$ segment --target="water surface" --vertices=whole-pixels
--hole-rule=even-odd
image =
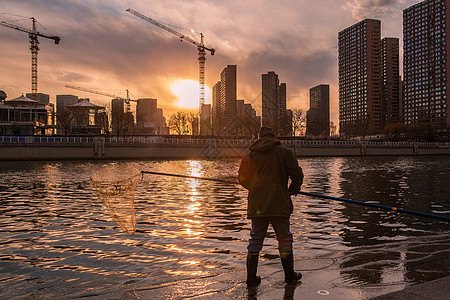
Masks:
[[[245,256],[250,223],[246,218],[246,190],[237,185],[146,174],[140,181],[134,198],[137,224],[136,234],[128,235],[113,221],[89,181],[91,174],[105,166],[118,165],[128,168],[215,178],[227,178],[236,176],[239,160],[208,161],[204,160],[163,160],[157,161],[95,162],[4,162],[0,168],[1,180],[0,187],[0,298],[19,297],[75,297],[95,295],[101,290],[142,281],[159,284],[197,277],[245,271]],[[331,264],[335,264],[338,274],[334,284],[344,288],[359,289],[363,295],[370,295],[370,288],[386,286],[386,290],[450,275],[449,223],[328,200],[299,196],[294,198],[295,211],[291,218],[296,264],[303,271],[315,274]],[[450,217],[450,159],[445,156],[425,157],[303,158],[298,160],[305,174],[303,190],[310,192],[399,207]],[[279,264],[277,244],[271,229],[262,252],[261,266]]]

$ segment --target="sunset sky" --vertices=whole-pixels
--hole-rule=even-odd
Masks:
[[[157,98],[159,107],[163,108],[166,118],[181,107],[198,106],[198,59],[196,47],[188,42],[182,42],[175,36],[126,12],[127,7],[133,9],[199,41],[201,31],[205,37],[205,45],[217,49],[214,56],[207,54],[206,69],[206,84],[210,89],[220,78],[220,72],[229,64],[236,64],[238,73],[237,88],[238,98],[252,104],[261,115],[261,74],[274,70],[279,76],[280,81],[287,84],[287,107],[309,109],[309,88],[319,84],[331,84],[331,121],[338,122],[338,57],[337,40],[338,32],[365,18],[381,19],[382,25],[382,36],[400,37],[402,46],[402,10],[421,1],[405,0],[291,0],[229,0],[225,1],[137,0],[133,1],[113,0],[0,0],[0,20],[31,29],[31,17],[35,17],[40,24],[38,30],[43,33],[61,36],[61,44],[55,45],[51,39],[39,38],[40,48],[38,59],[38,91],[50,95],[50,101],[54,102],[57,94],[71,94],[90,98],[92,102],[102,105],[109,102],[110,98],[69,89],[64,86],[68,84],[97,90],[125,97],[128,88],[131,98]],[[0,90],[5,90],[9,100],[31,91],[31,55],[27,33],[0,26]],[[210,92],[206,101],[210,103]],[[180,95],[188,98],[179,99]]]

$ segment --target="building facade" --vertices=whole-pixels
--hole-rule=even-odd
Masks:
[[[256,112],[253,108],[251,104],[247,103],[243,100],[237,100],[237,65],[229,65],[220,73],[220,81],[215,84],[212,89],[212,106],[203,105],[200,113],[205,115],[205,122],[211,126],[208,131],[205,126],[200,128],[212,135],[240,137],[254,137],[261,124],[260,117],[256,116]],[[207,119],[208,113],[211,117],[211,123]]]
[[[212,117],[211,121],[212,135],[216,135],[218,132],[219,127],[220,111],[221,88],[221,83],[219,80],[212,88],[212,106],[211,111]]]
[[[121,98],[116,98],[111,100],[111,133],[116,136],[123,135],[130,135],[135,133],[135,125],[133,113],[129,111],[125,111],[125,100]]]
[[[142,98],[137,100],[136,111],[136,122],[137,132],[140,134],[156,134],[156,130],[158,126],[157,121],[157,99],[149,98]]]
[[[388,125],[398,123],[400,122],[400,110],[401,106],[400,104],[401,98],[400,87],[401,89],[400,78],[399,47],[399,38],[386,37],[381,40],[382,76],[382,118],[382,128]]]
[[[275,72],[271,71],[266,74],[262,74],[262,126],[273,128],[277,135],[286,136],[290,134],[289,121],[287,118],[286,105],[286,84],[282,83],[280,84],[278,76]]]
[[[448,85],[450,65],[449,58],[449,24],[450,10],[446,0],[430,0],[421,2],[406,9],[403,12],[404,56],[404,124],[411,124],[424,123],[441,127],[448,127],[450,122],[450,111],[448,100]]]
[[[330,92],[329,85],[321,84],[310,89],[310,108],[307,113],[307,118],[306,135],[316,137],[330,137]]]
[[[57,95],[56,98],[56,109],[58,113],[58,110],[62,110],[65,107],[78,103],[78,96],[72,95]]]
[[[221,72],[220,79],[220,109],[220,116],[219,121],[220,131],[223,131],[236,116],[237,86],[237,65],[229,65]]]
[[[202,104],[200,107],[200,135],[211,135],[213,134],[212,125],[212,105],[210,104]]]
[[[381,21],[372,19],[366,19],[338,33],[339,61],[339,110],[340,134],[343,136],[354,136],[378,133],[382,130],[381,94],[382,90],[381,73]]]
[[[46,134],[47,125],[49,112],[46,105],[37,101],[35,101],[22,95],[14,99],[6,100],[6,95],[3,91],[0,104],[0,135],[23,135]]]

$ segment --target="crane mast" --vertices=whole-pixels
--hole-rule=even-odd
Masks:
[[[53,35],[49,35],[43,34],[37,31],[36,24],[36,19],[32,16],[32,29],[30,30],[26,28],[12,24],[2,21],[1,20],[0,25],[7,27],[24,32],[29,34],[30,47],[32,60],[31,62],[32,76],[32,96],[33,100],[37,101],[37,65],[39,46],[38,36],[43,37],[54,40],[55,44],[59,44],[60,40],[60,37]]]
[[[199,71],[199,108],[201,108],[201,105],[205,104],[205,71],[206,51],[209,51],[214,56],[215,49],[206,47],[203,40],[203,34],[201,34],[201,38],[200,43],[191,38],[182,34],[163,24],[132,9],[128,8],[126,11],[152,24],[177,36],[182,40],[185,40],[197,46],[198,51]]]

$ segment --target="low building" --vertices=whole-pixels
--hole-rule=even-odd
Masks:
[[[6,94],[3,92],[1,99],[0,108],[0,135],[25,135],[46,134],[49,129],[48,122],[48,115],[51,114],[52,107],[26,97],[23,94],[19,97],[10,100],[6,100]]]

